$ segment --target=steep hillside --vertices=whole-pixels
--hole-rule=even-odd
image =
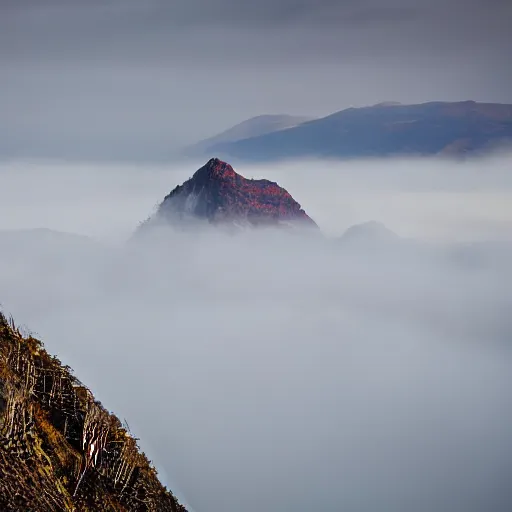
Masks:
[[[41,342],[30,336],[23,336],[17,328],[0,313],[0,511],[5,512],[48,512],[81,511],[143,512],[158,511],[186,512],[173,495],[162,486],[157,477],[156,471],[146,457],[138,448],[136,441],[115,416],[107,411],[94,397],[88,388],[72,375],[71,369],[45,351]]]
[[[361,108],[350,108],[320,119],[307,122],[291,128],[240,140],[215,144],[208,149],[224,157],[255,161],[305,157],[376,157],[392,155],[433,155],[440,154],[455,155],[472,154],[496,147],[512,145],[512,105],[478,103],[470,101],[452,103],[434,102],[415,105],[383,104]]]

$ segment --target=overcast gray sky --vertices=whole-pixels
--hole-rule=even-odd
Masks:
[[[176,147],[215,133],[245,118],[264,113],[284,113],[320,116],[343,108],[393,100],[405,102],[469,99],[512,103],[511,36],[512,4],[506,0],[433,0],[429,1],[383,0],[261,0],[257,2],[234,0],[0,0],[0,85],[0,156],[15,156],[161,158]]]

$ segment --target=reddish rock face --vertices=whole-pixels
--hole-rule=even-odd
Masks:
[[[172,221],[184,217],[201,218],[213,223],[244,221],[254,225],[273,225],[281,223],[300,223],[309,227],[317,228],[315,223],[285,189],[275,183],[265,179],[257,180],[247,179],[236,173],[230,165],[214,157],[182,185],[175,188],[160,205],[156,214],[156,220],[165,220]]]

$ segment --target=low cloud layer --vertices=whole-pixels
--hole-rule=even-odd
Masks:
[[[507,511],[511,509],[512,425],[510,390],[512,325],[509,316],[512,294],[504,285],[512,277],[510,239],[512,182],[506,172],[510,156],[456,164],[438,160],[390,160],[354,163],[318,162],[238,169],[243,175],[277,178],[331,237],[317,243],[262,230],[233,237],[214,232],[195,234],[165,232],[139,243],[122,243],[170,189],[193,173],[197,165],[187,162],[178,167],[81,166],[58,163],[6,163],[1,165],[0,218],[0,299],[5,309],[44,339],[48,349],[69,364],[105,405],[126,419],[166,480],[195,511],[317,510],[470,511]],[[403,237],[416,237],[416,242],[393,241],[347,245],[334,238],[351,224],[378,219]],[[21,230],[44,227],[79,234],[74,236],[43,230]]]
[[[343,162],[315,160],[274,164],[266,166],[246,164],[236,170],[248,178],[264,177],[283,185],[317,222],[327,236],[339,236],[351,225],[378,219],[400,235],[441,240],[467,241],[508,237],[512,230],[512,195],[511,154],[497,154],[492,156],[461,161],[453,161],[436,158],[360,160]],[[190,177],[205,161],[179,161],[171,165],[79,164],[73,162],[25,160],[0,162],[0,174],[5,184],[0,190],[0,229],[43,227],[82,234],[107,241],[113,236],[116,240],[126,239],[140,221],[144,220],[170,190]]]

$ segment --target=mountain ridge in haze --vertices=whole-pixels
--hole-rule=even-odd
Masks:
[[[268,161],[292,158],[313,157],[342,158],[375,157],[405,155],[463,155],[474,154],[498,147],[512,145],[512,104],[480,103],[472,101],[455,102],[432,102],[409,105],[392,102],[386,102],[367,107],[349,108],[321,118],[304,122],[296,126],[234,141],[216,142],[207,145],[207,151],[216,153],[225,158],[231,158],[243,161]]]
[[[217,144],[225,143],[229,143],[248,138],[262,135],[293,127],[313,119],[312,117],[300,116],[295,116],[284,114],[263,114],[243,121],[229,128],[218,134],[203,140],[185,149],[184,152],[187,155],[201,155],[208,151],[209,148]]]

